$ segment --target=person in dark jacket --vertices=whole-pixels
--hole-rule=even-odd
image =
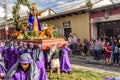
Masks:
[[[55,44],[50,51],[51,61],[50,75],[50,79],[52,79],[52,73],[54,68],[57,68],[57,78],[60,79],[60,68],[59,55],[59,48],[58,47],[59,43],[58,42],[56,43]]]

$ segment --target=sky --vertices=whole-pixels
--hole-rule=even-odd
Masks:
[[[85,5],[85,3],[89,0],[29,0],[31,4],[32,3],[35,2],[37,4],[39,11],[40,11],[50,8],[52,9],[57,13],[73,9],[78,8]],[[6,0],[8,1],[8,5],[7,10],[9,19],[10,18],[12,18],[12,7],[15,2],[17,1],[15,0]],[[3,7],[3,1],[6,1],[4,0],[0,0],[0,6],[1,4],[0,9],[0,19],[4,19],[3,18],[5,14],[5,11]],[[21,6],[20,14],[23,15],[23,16],[27,14],[28,8],[26,6],[22,5]],[[102,4],[102,5],[106,3],[110,3],[109,0],[103,0],[103,2],[101,2],[101,4],[94,5],[97,6],[98,6]],[[96,3],[100,1],[101,0],[91,0],[92,3]],[[120,2],[120,0],[111,0],[114,2]]]

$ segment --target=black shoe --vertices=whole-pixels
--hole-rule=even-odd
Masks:
[[[47,77],[50,79],[48,80],[52,80],[52,77]]]
[[[71,74],[69,70],[68,73],[69,74]]]
[[[63,73],[63,71],[60,71],[60,73]]]
[[[57,80],[58,78],[58,80],[62,78],[58,77]]]
[[[97,59],[98,62],[100,59]]]
[[[66,71],[62,71],[62,72],[67,73]]]
[[[92,59],[95,60],[96,60],[96,58]]]

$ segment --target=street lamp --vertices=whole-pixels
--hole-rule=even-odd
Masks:
[[[104,17],[106,20],[107,21],[109,19],[110,13],[107,9],[104,13]]]
[[[5,39],[8,39],[8,32],[9,28],[7,22],[7,0],[3,0],[3,4],[5,12],[5,17],[4,17],[6,25],[5,23]]]

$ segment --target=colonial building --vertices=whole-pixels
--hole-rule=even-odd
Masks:
[[[63,30],[64,36],[67,37],[68,37],[70,33],[76,34],[78,38],[82,39],[80,40],[87,39],[89,40],[90,39],[90,35],[89,32],[90,34],[89,23],[89,14],[88,12],[89,8],[79,8],[77,9],[76,9],[60,13],[53,15],[47,17],[41,18],[41,21],[46,23],[48,24],[52,24],[56,27],[54,28],[58,28],[58,32],[59,30]]]
[[[91,22],[90,29],[90,35],[91,35],[90,37],[95,39],[96,38],[101,37],[105,35],[110,36],[117,36],[120,32],[120,5],[119,3],[115,4],[109,2],[109,5],[105,5],[103,6],[102,4],[102,7],[97,7],[91,10],[90,13],[90,24]],[[103,0],[105,1],[107,0]]]

